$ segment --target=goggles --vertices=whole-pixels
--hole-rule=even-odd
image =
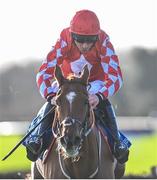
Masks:
[[[98,35],[80,35],[73,33],[72,34],[72,38],[76,41],[80,43],[93,43],[97,41],[98,39]]]

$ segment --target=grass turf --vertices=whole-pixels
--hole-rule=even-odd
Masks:
[[[150,174],[150,168],[153,166],[157,166],[157,134],[151,134],[153,135],[149,135],[139,136],[140,137],[135,136],[131,138],[132,145],[130,149],[130,153],[129,160],[126,165],[126,174]]]
[[[29,170],[30,168],[30,162],[26,157],[26,152],[24,146],[20,145],[18,149],[9,157],[5,161],[1,161],[2,157],[3,159],[5,155],[8,154],[13,147],[20,141],[22,137],[20,136],[0,136],[0,169],[0,173],[10,172],[15,171],[22,171]]]
[[[129,160],[126,166],[126,175],[131,174],[149,174],[150,172],[150,167],[156,165],[157,167],[157,134],[152,135],[143,136],[135,137],[137,136],[131,137],[131,139],[132,145],[130,149],[130,153]],[[30,163],[31,163],[26,157],[26,155],[25,148],[21,145],[9,158],[4,161],[0,161],[0,173],[2,173],[16,171],[20,172],[21,171],[26,171],[30,169]],[[22,137],[18,136],[0,136],[0,160],[20,141]]]

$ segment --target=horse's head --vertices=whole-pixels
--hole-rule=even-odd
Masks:
[[[59,85],[59,90],[56,97],[56,122],[58,138],[59,147],[64,154],[64,156],[71,157],[75,157],[79,154],[79,150],[81,146],[83,139],[83,135],[84,137],[90,127],[89,116],[89,107],[88,94],[87,87],[88,83],[89,71],[87,65],[86,65],[83,70],[82,74],[78,77],[74,76],[71,76],[67,78],[64,77],[61,70],[59,66],[56,66],[55,73],[55,77]]]

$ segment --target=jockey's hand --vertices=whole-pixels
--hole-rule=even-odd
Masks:
[[[56,105],[56,96],[48,96],[47,99],[47,101],[53,105]]]
[[[89,94],[88,96],[89,98],[89,102],[91,109],[97,108],[96,107],[99,103],[99,97],[98,99],[97,95],[93,94]]]
[[[53,98],[52,96],[51,103],[52,105],[56,105],[56,96],[54,96]]]

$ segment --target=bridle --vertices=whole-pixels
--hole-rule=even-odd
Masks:
[[[61,138],[62,134],[61,135],[61,130],[62,126],[73,126],[74,124],[78,124],[81,128],[80,127],[81,142],[88,136],[92,130],[95,124],[95,119],[93,110],[90,110],[90,107],[89,102],[86,104],[87,106],[85,114],[85,117],[82,122],[78,119],[70,117],[68,117],[68,121],[66,120],[61,121],[59,118],[57,110],[55,110],[55,116],[53,124],[53,129],[52,127],[53,134],[56,138],[57,139]],[[89,178],[93,178],[98,173],[99,167],[99,163],[101,151],[101,141],[100,132],[97,139],[98,157],[98,162],[97,166],[95,170],[89,177]],[[70,177],[66,172],[62,164],[61,154],[60,153],[59,148],[58,150],[59,162],[62,173],[66,176],[64,177],[70,178]],[[79,160],[80,156],[80,155],[77,156],[73,158],[72,157],[72,162],[76,162]],[[60,94],[62,85],[60,86],[60,90],[58,91],[58,95]],[[81,84],[84,86],[87,88],[87,85],[85,84]],[[81,147],[82,143],[81,143],[79,149],[80,151]],[[71,83],[67,81],[66,83]],[[75,83],[79,83],[77,82],[72,82]],[[89,86],[88,86],[89,89],[91,87]],[[88,97],[88,94],[87,95]]]
[[[92,110],[90,113],[90,107],[88,102],[87,107],[88,105],[87,110],[88,111],[86,111],[84,120],[81,123],[79,119],[69,117],[68,120],[68,122],[64,122],[66,121],[64,120],[61,122],[58,116],[57,110],[55,110],[55,116],[52,128],[53,134],[55,138],[60,138],[61,136],[61,127],[64,125],[68,126],[72,126],[74,124],[79,124],[79,125],[81,128],[81,133],[80,131],[81,137],[82,139],[87,136],[88,136],[88,135],[91,131],[93,127],[95,122],[94,113]],[[91,116],[93,117],[90,118],[90,116]],[[90,120],[91,119],[91,122],[89,122]]]
[[[81,143],[82,141],[83,143],[84,138],[88,136],[92,130],[95,124],[95,120],[94,113],[93,111],[90,111],[90,116],[87,110],[85,118],[82,123],[79,120],[75,119],[70,119],[68,123],[70,123],[67,125],[72,125],[76,123],[80,125],[81,127]],[[88,178],[94,178],[97,174],[99,170],[99,163],[101,155],[101,137],[100,132],[98,133],[97,142],[98,156],[98,160],[97,165],[94,171],[90,174]],[[59,165],[63,174],[66,178],[71,179],[71,178],[66,169],[63,165],[63,161],[61,157],[61,153],[58,148]],[[60,131],[60,127],[66,122],[62,121],[59,125],[59,123],[57,123],[58,129],[58,134],[55,134],[55,136],[59,139],[61,134]],[[79,161],[80,157],[80,155],[77,156],[72,158],[71,157],[72,162],[76,162]],[[91,119],[92,121],[91,120],[90,125],[88,125],[88,121]],[[79,150],[81,149],[82,142],[79,146]],[[88,111],[89,109],[90,108],[88,104]],[[57,119],[55,120],[58,122],[60,122]]]
[[[89,127],[87,129],[84,124],[84,123],[88,121],[87,120],[86,117],[83,123],[79,122],[81,121],[76,120],[72,123],[80,123],[78,124],[82,126],[82,142],[83,140],[83,139],[89,135],[93,128],[95,123],[95,119],[94,114],[95,113],[91,112],[93,117],[90,119],[94,119],[93,120]],[[98,156],[98,160],[96,168],[89,176],[88,178],[92,179],[93,178],[96,176],[99,170],[99,162],[101,158],[101,136],[99,131],[97,138],[97,142]],[[67,172],[66,173],[66,168],[63,167],[63,160],[61,158],[61,153],[59,152],[59,148],[58,150],[59,164],[62,172],[65,177],[69,179],[71,179],[71,178]],[[80,156],[80,155],[73,158],[71,158],[72,162],[77,162],[80,158]],[[80,150],[81,148],[81,143],[79,149]]]
[[[94,112],[90,112],[90,108],[89,101],[86,105],[88,106],[86,111],[84,120],[81,122],[79,122],[81,121],[75,118],[69,117],[69,120],[68,125],[72,125],[76,123],[80,125],[78,126],[81,126],[81,133],[80,131],[81,137],[82,139],[88,135],[91,131],[95,123]],[[61,129],[62,125],[66,124],[65,123],[64,119],[61,123],[61,121],[58,116],[57,110],[55,110],[55,116],[52,128],[52,130],[54,137],[58,138],[61,137]],[[70,80],[65,79],[64,82],[65,83],[60,84],[59,89],[57,95],[58,97],[61,91],[62,86],[66,83],[76,83],[83,84],[81,85],[87,87],[87,92],[91,87],[91,86],[89,83],[88,85],[82,82],[74,80],[73,79],[69,81]],[[92,119],[92,123],[91,121],[89,125],[88,124],[88,123],[90,119]],[[88,93],[85,94],[88,96]],[[92,118],[89,117],[92,116]],[[67,122],[66,123],[67,125]]]

